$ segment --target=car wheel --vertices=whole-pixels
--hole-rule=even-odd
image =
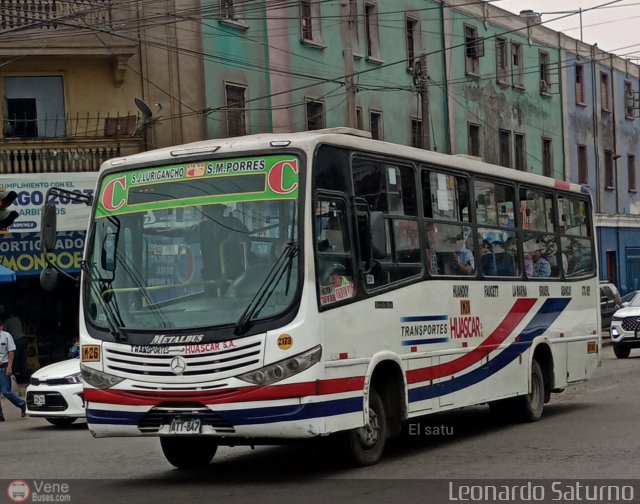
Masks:
[[[210,464],[217,450],[218,445],[215,439],[203,436],[195,437],[161,437],[160,440],[162,450],[168,462],[179,469],[193,470],[203,468]]]
[[[76,421],[76,418],[64,417],[48,417],[47,416],[46,421],[53,425],[57,427],[64,427],[68,426],[72,424]]]
[[[616,357],[621,359],[628,358],[630,354],[630,347],[617,345],[614,345],[613,348],[614,353]]]

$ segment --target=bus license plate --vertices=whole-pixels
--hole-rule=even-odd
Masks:
[[[45,394],[34,394],[33,399],[34,405],[38,407],[43,406],[47,403],[46,402]]]
[[[192,418],[178,417],[172,419],[169,428],[169,434],[200,434],[201,428],[201,420],[197,418]]]

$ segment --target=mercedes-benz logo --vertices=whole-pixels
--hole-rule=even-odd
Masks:
[[[185,370],[187,365],[185,359],[179,356],[175,356],[171,361],[170,364],[170,368],[173,373],[177,375],[182,375]]]

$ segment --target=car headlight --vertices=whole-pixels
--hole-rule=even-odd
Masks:
[[[623,317],[617,316],[614,315],[612,318],[612,323],[613,321],[620,322],[623,320]]]
[[[316,346],[310,350],[289,358],[268,365],[256,370],[238,376],[237,378],[244,381],[258,385],[268,385],[285,379],[301,372],[309,368],[319,362],[322,352],[321,346]]]
[[[82,376],[81,372],[79,372],[72,375],[67,376],[63,379],[65,379],[67,383],[72,384],[82,383]]]
[[[98,389],[107,389],[116,385],[124,380],[124,378],[119,377],[106,373],[89,368],[82,365],[81,368],[81,378],[88,384]]]

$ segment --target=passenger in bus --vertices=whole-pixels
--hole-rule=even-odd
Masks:
[[[581,243],[574,239],[571,242],[567,250],[568,258],[567,262],[568,264],[566,271],[568,275],[577,275],[591,272],[592,268],[590,261],[583,253]]]
[[[493,251],[493,245],[486,239],[482,241],[480,248],[480,263],[482,274],[485,276],[497,276],[498,272],[497,271],[496,257]]]
[[[455,243],[455,254],[454,274],[473,274],[475,270],[475,259],[472,251],[467,248],[465,240],[462,235],[457,235]]]
[[[531,257],[533,264],[533,277],[551,277],[551,265],[547,258],[543,255],[546,250],[546,244],[539,242],[533,242],[533,245],[529,247]]]

